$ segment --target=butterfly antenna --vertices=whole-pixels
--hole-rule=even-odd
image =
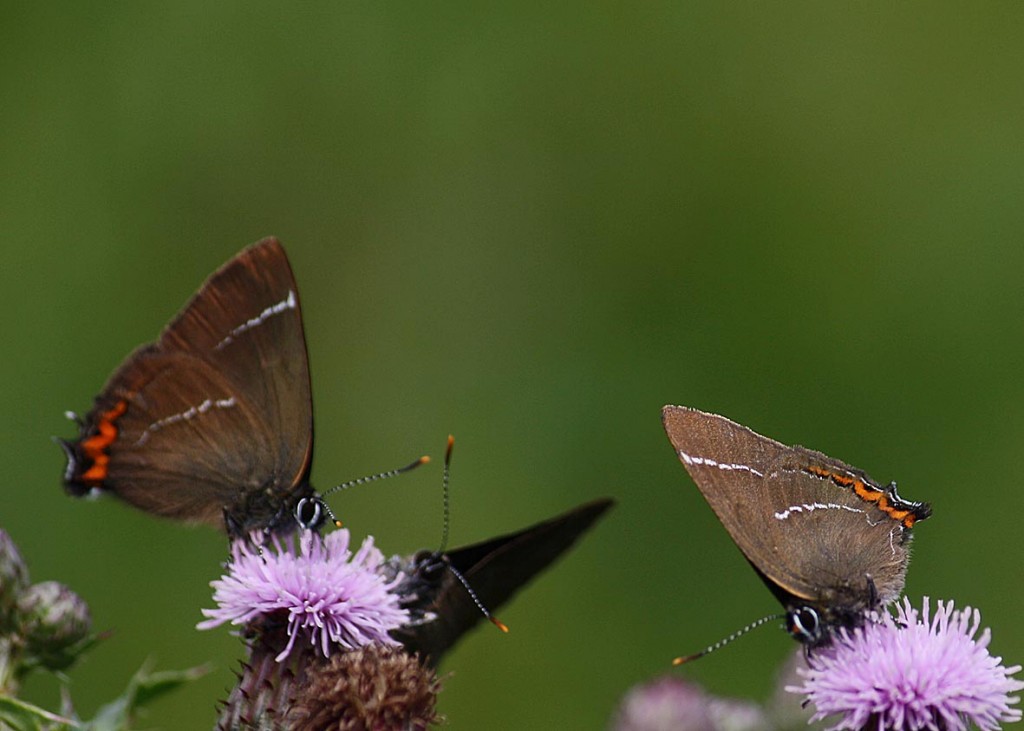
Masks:
[[[733,633],[721,640],[699,652],[694,654],[675,658],[672,663],[675,667],[698,659],[718,650],[742,636],[755,629],[769,622],[784,618],[785,614],[773,614],[757,620],[749,624],[740,630]]]
[[[430,456],[424,455],[413,462],[403,467],[359,478],[341,483],[320,494],[317,501],[326,512],[336,527],[342,527],[342,523],[336,517],[323,499],[336,492],[371,482],[398,476],[430,462]]]
[[[424,455],[413,462],[403,467],[347,481],[333,487],[322,493],[322,498],[339,491],[371,482],[397,476],[404,473],[411,471],[416,468],[430,462],[430,456]]]
[[[505,633],[509,632],[508,626],[492,615],[479,599],[475,592],[461,573],[453,566],[449,563],[447,567],[452,574],[463,586],[478,609],[488,620]]]
[[[320,508],[321,507],[330,519],[333,524],[338,528],[343,527],[343,523],[338,519],[329,506],[326,502],[321,499],[319,501]]]
[[[454,436],[449,434],[446,448],[443,475],[443,494],[444,514],[441,546],[436,553],[443,554],[446,550],[449,538],[450,524],[450,499],[449,494],[450,466],[454,442]],[[450,562],[446,562],[447,568],[451,573],[462,585],[481,614],[504,633],[508,633],[509,627],[492,615],[479,598],[465,577]]]
[[[450,434],[448,437],[444,461],[443,478],[443,525],[442,536],[438,553],[444,553],[448,545],[450,529],[450,493],[449,489],[450,475],[450,466],[454,442],[454,437]]]

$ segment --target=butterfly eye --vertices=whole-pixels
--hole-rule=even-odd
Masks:
[[[318,528],[323,521],[324,513],[320,499],[315,498],[303,498],[298,501],[295,508],[295,517],[297,522],[301,528],[309,530]]]
[[[802,607],[787,613],[787,629],[793,637],[806,644],[816,644],[821,638],[821,623],[817,611],[810,607]]]

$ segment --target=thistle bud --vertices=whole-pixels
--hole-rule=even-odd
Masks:
[[[5,633],[13,628],[16,607],[19,595],[28,587],[28,569],[12,539],[6,531],[0,529],[0,633]]]
[[[21,632],[24,637],[28,654],[34,656],[46,667],[56,670],[69,666],[75,659],[72,647],[86,638],[91,630],[91,618],[88,606],[78,595],[59,582],[49,581],[32,585],[22,592],[18,600],[17,610],[21,620]]]

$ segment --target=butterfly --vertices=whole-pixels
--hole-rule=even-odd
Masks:
[[[912,527],[932,514],[928,503],[906,501],[898,495],[895,483],[883,486],[860,470],[821,453],[798,446],[788,447],[721,416],[681,406],[664,406],[663,425],[680,460],[737,546],[785,609],[787,629],[792,636],[812,647],[828,643],[836,627],[860,625],[867,613],[895,600],[904,589]]]
[[[412,622],[391,634],[410,652],[416,652],[433,666],[468,631],[488,615],[482,606],[496,610],[571,547],[615,502],[609,499],[600,499],[579,506],[553,518],[512,533],[446,552],[421,551],[409,557],[396,557],[389,562],[389,570],[395,576],[401,573],[403,578],[395,590],[402,598],[402,605],[411,611]],[[474,590],[472,595],[449,568],[454,568]]]
[[[79,423],[80,434],[75,440],[58,440],[68,458],[63,481],[68,494],[82,496],[109,493],[144,511],[169,518],[221,527],[234,539],[254,531],[287,532],[297,527],[318,528],[330,512],[309,482],[313,445],[313,421],[309,367],[298,289],[284,249],[276,238],[266,238],[243,250],[211,275],[154,342],[137,348],[110,376],[90,411]],[[375,476],[389,476],[423,463],[424,457],[408,467]]]

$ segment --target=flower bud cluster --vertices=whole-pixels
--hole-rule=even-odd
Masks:
[[[85,602],[65,585],[52,581],[30,584],[27,566],[9,535],[0,528],[0,693],[14,694],[22,677],[35,668],[63,670],[73,663],[87,642],[91,632],[91,615]]]

